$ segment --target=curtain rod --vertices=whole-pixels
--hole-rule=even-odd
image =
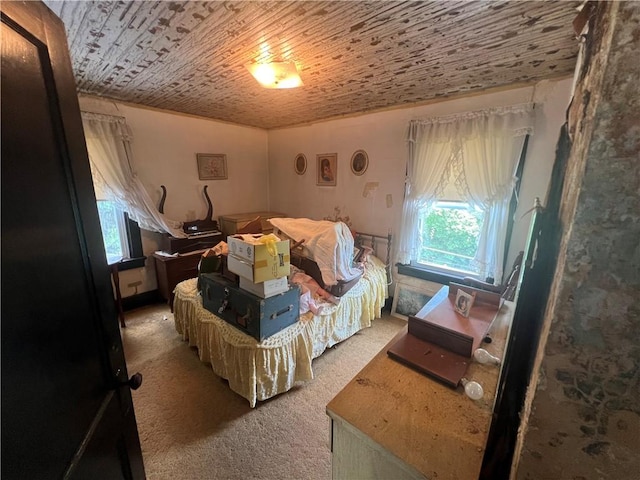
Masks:
[[[535,103],[528,102],[526,103],[516,104],[508,106],[490,107],[477,110],[450,114],[436,117],[418,118],[410,120],[410,122],[422,123],[445,123],[467,118],[475,118],[485,116],[492,114],[499,114],[497,115],[512,113],[527,113],[534,110]]]
[[[98,120],[110,122],[126,123],[126,118],[123,116],[117,116],[113,115],[87,111],[81,109],[81,116],[89,120]]]

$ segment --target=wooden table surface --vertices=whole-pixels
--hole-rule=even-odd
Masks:
[[[327,414],[334,419],[342,419],[428,478],[447,479],[477,479],[480,471],[490,424],[500,370],[500,366],[471,363],[465,376],[480,383],[484,390],[484,397],[478,401],[473,401],[465,395],[462,386],[453,389],[388,357],[386,350],[394,342],[395,337],[350,382],[327,406]],[[494,355],[502,358],[510,324],[515,306],[512,302],[505,302],[489,330],[493,342],[480,345]],[[403,330],[396,337],[400,336],[407,330]]]

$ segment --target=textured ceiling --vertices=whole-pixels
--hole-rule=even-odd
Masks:
[[[507,85],[531,82],[573,73],[578,45],[571,25],[580,2],[474,1],[395,2],[329,1],[256,2],[52,1],[44,1],[65,22],[78,91],[86,94],[267,129],[302,124],[330,118],[405,105]],[[260,87],[244,66],[254,60],[295,60],[305,86],[289,90],[271,90]]]

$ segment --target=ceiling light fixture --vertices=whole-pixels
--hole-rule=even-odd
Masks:
[[[278,89],[298,87],[304,85],[299,75],[295,62],[289,62],[250,63],[246,66],[249,71],[260,84],[266,88]]]

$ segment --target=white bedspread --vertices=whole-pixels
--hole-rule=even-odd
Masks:
[[[342,222],[322,221],[317,221],[305,218],[271,218],[270,223],[289,237],[296,241],[305,240],[304,245],[309,253],[309,257],[317,263],[320,269],[324,283],[329,286],[336,285],[339,280],[349,281],[361,274],[360,270],[352,266],[352,261],[354,245],[354,239],[348,226]]]
[[[310,312],[301,316],[299,321],[261,342],[242,332],[204,308],[196,287],[197,279],[192,279],[179,283],[175,288],[174,311],[175,328],[190,345],[196,347],[201,361],[211,364],[213,371],[219,376],[228,380],[231,389],[246,398],[254,408],[257,401],[267,399],[291,389],[295,383],[313,379],[312,359],[318,357],[328,348],[344,340],[363,328],[371,326],[371,321],[380,316],[388,291],[385,266],[378,258],[370,257],[364,275],[356,285],[342,297],[339,305],[325,304],[321,314],[315,316]]]

